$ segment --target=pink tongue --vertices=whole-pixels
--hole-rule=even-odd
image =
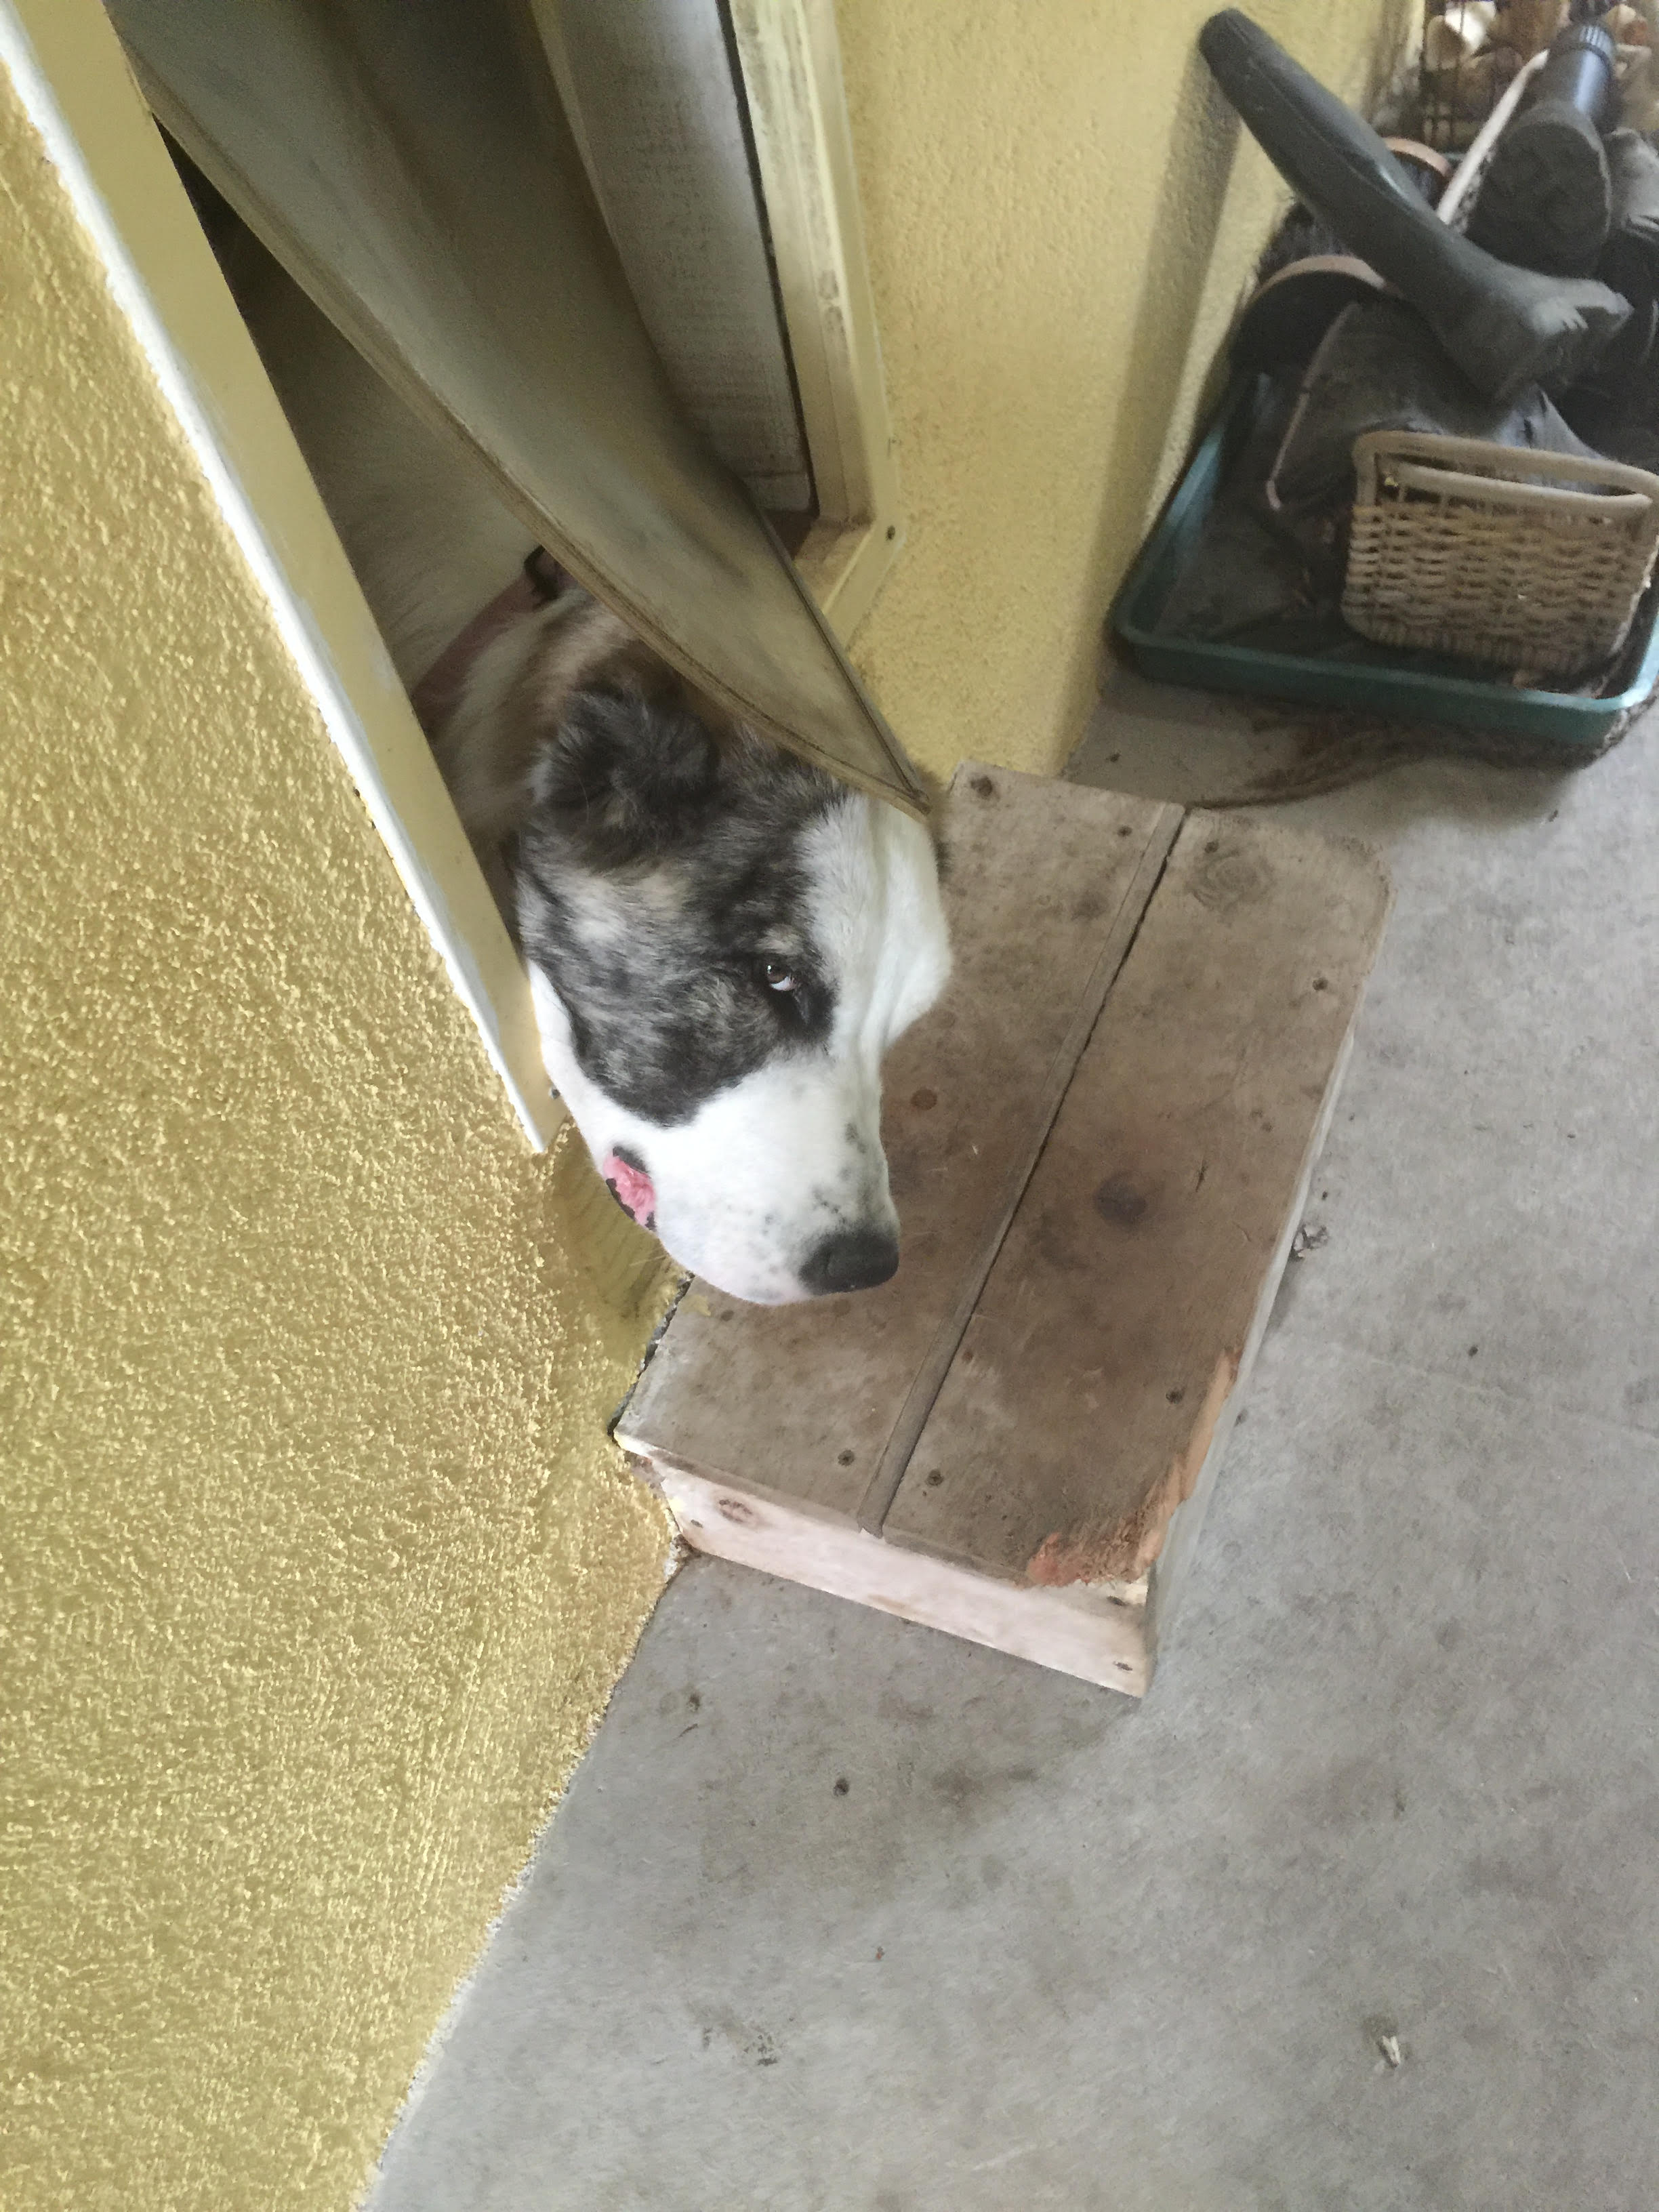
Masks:
[[[600,1170],[605,1182],[625,1212],[641,1226],[654,1230],[655,1195],[650,1176],[627,1162],[614,1152],[606,1158]]]

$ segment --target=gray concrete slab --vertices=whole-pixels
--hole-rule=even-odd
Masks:
[[[1400,898],[1310,1214],[1329,1239],[1291,1268],[1161,1670],[1146,1706],[737,1568],[697,1561],[673,1585],[386,2155],[375,2212],[1632,2212],[1659,2202],[1659,1241],[1655,1235],[1659,786],[1651,730],[1575,778],[1421,761],[1285,811],[1387,846]],[[1077,766],[1087,778],[1189,799],[1248,787],[1261,733],[1194,702],[1186,750],[1169,738],[1179,695],[1097,727]]]

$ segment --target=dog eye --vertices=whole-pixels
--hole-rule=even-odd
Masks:
[[[800,987],[799,980],[783,961],[769,957],[763,962],[761,967],[762,979],[769,989],[781,994],[798,992]]]

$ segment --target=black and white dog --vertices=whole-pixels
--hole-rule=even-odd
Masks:
[[[700,695],[587,594],[570,586],[543,604],[510,590],[532,551],[526,532],[466,460],[427,431],[265,257],[254,255],[232,273],[243,310],[399,672],[417,702],[464,824],[501,894],[530,969],[547,1069],[618,1201],[683,1264],[733,1296],[768,1304],[873,1286],[895,1273],[900,1244],[880,1137],[880,1065],[886,1048],[938,997],[950,967],[934,847],[920,824],[788,756]]]

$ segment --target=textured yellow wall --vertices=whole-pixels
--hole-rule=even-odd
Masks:
[[[598,1295],[618,1279],[613,1234],[580,1159],[534,1160],[42,155],[0,77],[0,2201],[13,2212],[209,2212],[347,2204],[549,1799],[578,1754],[662,1582],[665,1525],[602,1437],[647,1326]]]
[[[919,762],[943,775],[966,754],[1040,771],[1055,769],[1080,734],[1098,678],[1100,622],[1190,437],[1202,385],[1280,195],[1267,162],[1240,135],[1194,49],[1211,0],[836,0],[908,540],[853,650],[890,720]],[[1408,0],[1251,0],[1247,10],[1336,89],[1355,97],[1388,77],[1403,44]]]

